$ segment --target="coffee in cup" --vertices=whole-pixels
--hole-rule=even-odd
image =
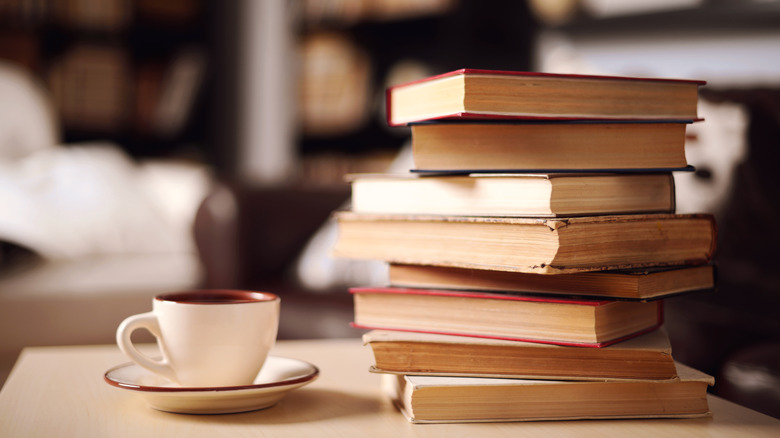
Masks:
[[[181,386],[208,387],[238,386],[252,384],[259,372],[276,340],[279,318],[280,298],[273,293],[230,290],[194,290],[157,295],[153,300],[153,311],[128,317],[119,325],[116,336],[117,343],[122,351],[141,367],[160,375]],[[162,356],[158,361],[141,353],[132,342],[131,335],[136,329],[146,329],[155,336]]]

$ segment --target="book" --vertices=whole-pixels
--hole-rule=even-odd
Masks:
[[[657,214],[563,218],[525,218],[365,214],[343,211],[335,213],[339,233],[334,248],[334,255],[347,258],[374,259],[397,263],[550,274],[660,266],[704,264],[711,260],[716,245],[715,224],[712,215]]]
[[[54,105],[63,124],[66,128],[93,132],[102,132],[120,130],[126,126],[130,113],[133,84],[130,54],[128,49],[86,42],[74,44],[54,60],[49,69],[48,82]],[[92,18],[101,20],[102,14],[98,13]],[[94,5],[100,2],[87,2]],[[84,9],[77,12],[84,13]]]
[[[347,135],[364,129],[370,120],[372,112],[371,107],[373,101],[371,56],[356,40],[341,32],[312,32],[302,37],[299,44],[300,68],[297,77],[299,82],[297,103],[298,117],[303,134],[309,137],[331,137]]]
[[[470,69],[461,69],[388,88],[386,92],[387,119],[390,126],[399,126],[418,121],[444,119],[479,119],[483,118],[534,119],[655,120],[688,120],[697,119],[698,88],[706,82],[694,80],[560,74]]]
[[[151,125],[155,133],[165,138],[171,138],[182,131],[191,118],[197,97],[202,88],[207,66],[206,56],[200,50],[193,48],[188,48],[182,50],[173,57],[160,85],[160,92],[152,114]]]
[[[451,291],[446,290],[380,287],[350,288],[354,305],[354,328],[419,332],[588,347],[603,347],[653,330],[661,326],[663,319],[662,300],[648,302],[539,297],[519,294]]]
[[[677,373],[668,336],[665,329],[661,328],[628,340],[598,349],[590,348],[577,348],[547,344],[398,331],[373,330],[363,335],[363,343],[371,348],[374,358],[373,372],[414,375],[464,376],[479,377],[526,378],[550,380],[608,380],[621,379],[664,380],[677,378]]]
[[[421,288],[437,288],[463,290],[509,291],[576,296],[646,300],[657,299],[687,292],[712,289],[715,284],[714,266],[710,265],[689,266],[638,270],[589,272],[555,275],[543,275],[515,272],[469,269],[435,266],[395,264],[391,263],[388,270],[389,284],[395,286]]]
[[[395,403],[411,423],[434,423],[605,419],[652,418],[687,418],[711,416],[706,395],[708,386],[715,384],[713,377],[677,362],[679,380],[611,381],[598,382],[420,376],[382,374],[382,390]]]
[[[411,125],[412,139],[412,153],[415,172],[584,172],[626,172],[672,170],[689,170],[685,152],[686,123],[587,123],[580,121],[562,122],[508,122],[452,123],[443,122],[415,124]]]
[[[658,212],[673,213],[675,196],[673,179],[670,173],[654,174],[611,174],[607,175],[571,174],[475,174],[468,176],[416,176],[412,174],[394,174],[354,175],[349,178],[352,190],[352,211],[360,213],[386,213],[482,216],[522,216],[546,217]]]

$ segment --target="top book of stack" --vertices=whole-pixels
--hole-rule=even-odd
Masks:
[[[417,122],[444,119],[472,120],[489,119],[614,120],[695,121],[700,119],[697,114],[698,90],[705,81],[689,80],[604,76],[571,75],[467,69],[455,71],[392,87],[387,90],[387,115],[390,126],[399,126]]]

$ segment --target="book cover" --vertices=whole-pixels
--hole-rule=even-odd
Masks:
[[[529,119],[654,120],[697,120],[698,89],[705,81],[674,79],[576,75],[471,69],[461,69],[389,88],[386,93],[388,125],[399,126],[418,121],[449,119]]]
[[[401,331],[373,330],[363,335],[363,343],[371,348],[375,359],[371,372],[413,375],[492,377],[555,380],[667,380],[677,378],[669,339],[665,329],[659,329],[600,349],[586,348],[574,348],[549,344]]]
[[[556,122],[536,123],[441,122],[411,124],[414,167],[414,172],[508,172],[514,168],[514,173],[533,172],[551,173],[556,172],[621,172],[628,173],[662,171],[669,169],[686,169],[688,165],[685,153],[686,123],[608,123]]]
[[[405,331],[553,344],[560,345],[601,348],[655,330],[663,324],[663,301],[641,302],[544,297],[515,294],[384,287],[350,288],[354,304],[354,327],[362,329]]]
[[[710,290],[715,287],[715,265],[685,266],[631,270],[588,272],[554,275],[541,275],[518,272],[514,272],[419,265],[410,265],[391,263],[388,272],[390,285],[406,287],[519,292],[575,296],[597,297],[614,299],[645,300],[659,299],[689,292]]]
[[[403,215],[364,214],[342,211],[335,214],[339,231],[333,254],[339,257],[380,260],[395,263],[547,274],[642,268],[655,266],[696,265],[709,263],[716,248],[716,229],[713,215],[645,214],[614,216],[595,216],[547,219],[535,218]]]
[[[678,362],[679,379],[667,381],[617,381],[595,382],[454,377],[382,375],[382,391],[395,403],[411,423],[441,423],[602,419],[651,418],[693,418],[711,416],[706,395],[708,387],[714,384],[714,378]]]
[[[437,214],[444,215],[550,217],[629,213],[674,212],[674,183],[671,173],[621,175],[605,174],[489,174],[430,176],[419,176],[408,174],[359,174],[349,176],[352,190],[352,211],[360,213]]]

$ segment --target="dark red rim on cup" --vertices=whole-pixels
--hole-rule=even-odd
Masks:
[[[187,304],[235,304],[273,301],[279,299],[276,294],[265,292],[234,290],[197,290],[174,292],[162,294],[155,297],[155,300]]]

